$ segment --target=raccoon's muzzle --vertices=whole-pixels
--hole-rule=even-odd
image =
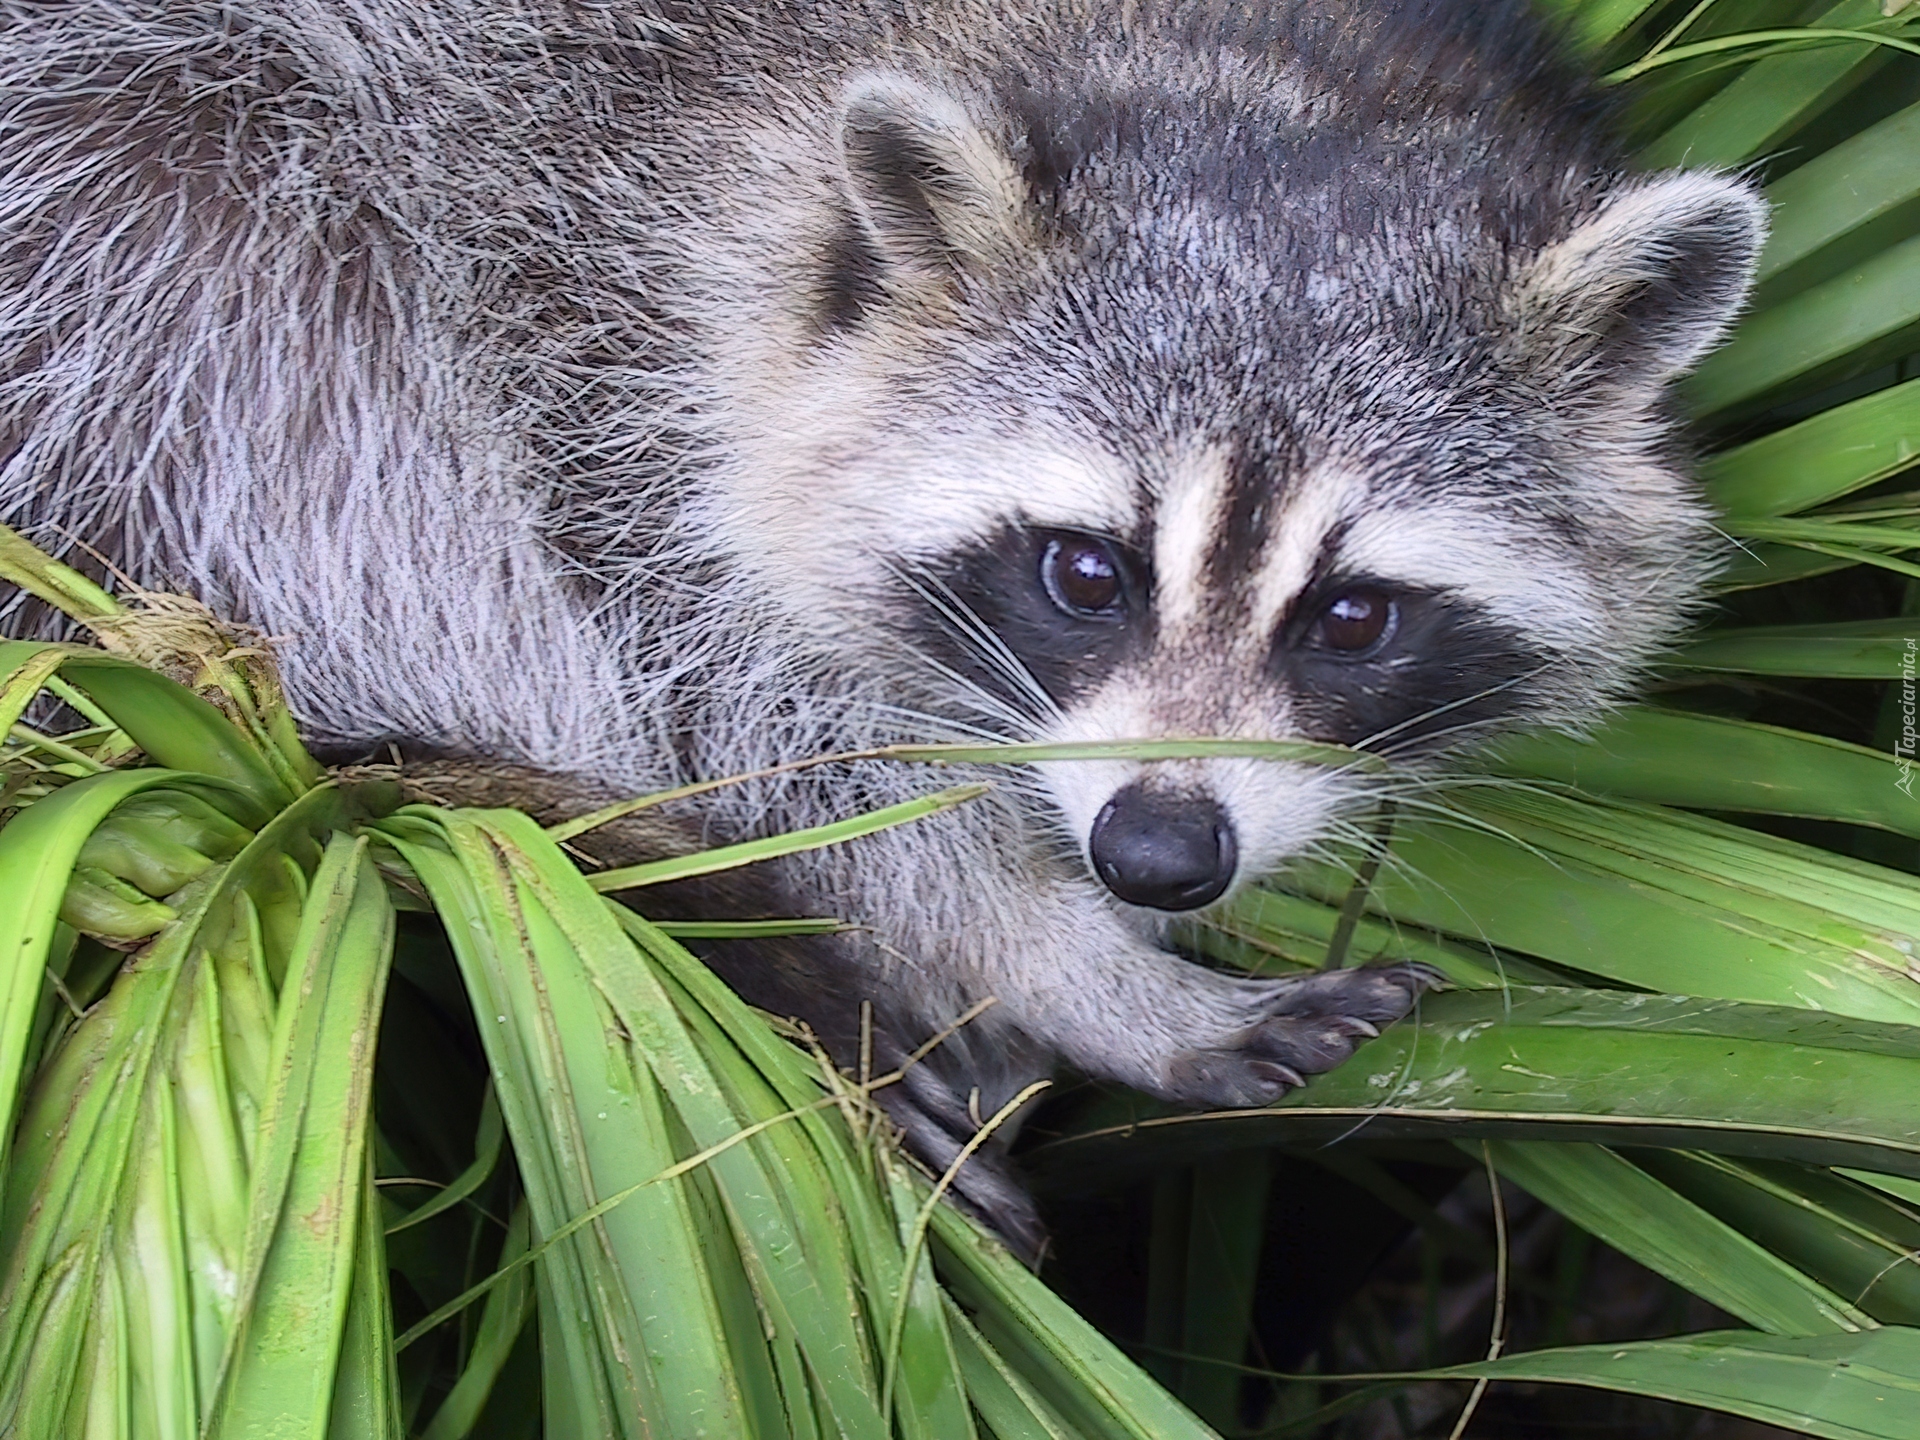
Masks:
[[[1232,824],[1217,802],[1203,797],[1156,794],[1136,783],[1119,790],[1103,807],[1090,830],[1089,853],[1096,872],[1114,895],[1128,903],[1168,911],[1199,909],[1219,898],[1231,884],[1237,867],[1237,842]]]

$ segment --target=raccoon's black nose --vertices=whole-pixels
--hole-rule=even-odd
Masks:
[[[1195,910],[1219,898],[1233,881],[1237,861],[1237,845],[1232,825],[1218,804],[1206,799],[1149,793],[1137,784],[1119,790],[1098,814],[1089,837],[1089,852],[1097,873],[1114,895],[1132,904],[1171,911]]]

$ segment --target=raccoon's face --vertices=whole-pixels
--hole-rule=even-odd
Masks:
[[[1083,463],[1129,476],[1127,514],[1037,504],[1030,489],[990,530],[939,553],[893,560],[901,584],[889,616],[919,664],[920,705],[1000,734],[1063,742],[1201,737],[1316,740],[1382,751],[1399,763],[1418,762],[1524,718],[1572,719],[1586,712],[1624,678],[1623,652],[1677,617],[1655,613],[1638,636],[1598,634],[1611,608],[1582,557],[1548,520],[1433,480],[1471,462],[1482,475],[1504,468],[1493,454],[1467,461],[1457,437],[1438,458],[1409,442],[1396,453],[1255,461],[1219,442],[1153,465],[1144,457],[1083,457]],[[1121,901],[1166,912],[1199,908],[1310,845],[1364,787],[1359,776],[1246,757],[1176,761],[1074,760],[1040,766],[1053,808],[1089,867]]]
[[[729,507],[733,542],[831,645],[862,662],[893,703],[976,733],[1054,741],[1222,737],[1323,740],[1404,757],[1431,756],[1518,722],[1581,723],[1614,698],[1683,621],[1705,569],[1706,516],[1673,463],[1663,391],[1714,342],[1743,297],[1765,220],[1761,202],[1741,184],[1702,174],[1619,181],[1535,154],[1514,181],[1469,177],[1444,136],[1390,146],[1353,133],[1341,164],[1302,160],[1333,124],[1289,92],[1250,112],[1243,94],[1076,111],[1069,156],[1056,121],[890,77],[855,82],[843,102],[837,180],[811,248],[796,247],[779,387],[742,443],[753,493]],[[1165,762],[1075,761],[1041,766],[1048,807],[1087,867],[1123,902],[1164,912],[1195,909],[1314,843],[1361,790],[1348,775],[1293,764],[1216,758]]]

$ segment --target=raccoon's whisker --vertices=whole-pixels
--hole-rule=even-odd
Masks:
[[[992,669],[1013,685],[1018,693],[1033,701],[1038,716],[1057,719],[1061,713],[1057,703],[1008,645],[951,587],[933,573],[922,568],[916,575],[892,565],[892,572],[925,600],[947,627]]]
[[[1033,720],[1003,698],[934,656],[916,647],[906,646],[907,651],[925,667],[954,685],[967,704],[980,715],[1010,723],[1013,731],[997,733],[995,738],[1003,740],[1033,738]]]
[[[1375,732],[1355,743],[1355,748],[1365,749],[1379,746],[1381,742],[1435,717],[1512,689],[1546,672],[1551,667],[1544,662],[1530,670],[1418,713],[1393,725]]]
[[[1459,743],[1461,737],[1472,736],[1479,732],[1496,731],[1512,728],[1511,716],[1499,715],[1481,717],[1423,732],[1394,745],[1383,747],[1372,752],[1389,759],[1411,753],[1417,754],[1420,747],[1436,748],[1443,742],[1453,745]]]
[[[1053,707],[1052,701],[991,631],[948,590],[946,601],[929,591],[911,576],[890,565],[895,575],[921,595],[950,631],[988,664],[992,671],[1006,674],[1014,681],[1017,691],[1030,691],[1040,697],[1046,707]],[[952,683],[980,714],[1011,723],[1011,733],[1000,738],[1031,738],[1034,728],[1034,717],[920,647],[903,641],[901,647],[924,667]],[[983,632],[999,649],[982,648],[978,640]]]

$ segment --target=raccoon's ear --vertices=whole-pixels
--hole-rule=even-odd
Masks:
[[[869,245],[882,262],[912,279],[945,279],[956,265],[972,261],[990,263],[1011,253],[1018,241],[1026,194],[1018,168],[1003,146],[971,117],[958,99],[900,75],[867,75],[851,81],[843,96],[839,137],[843,171],[854,214]]]
[[[1767,227],[1767,205],[1755,188],[1733,178],[1705,173],[1675,173],[1638,182],[1613,194],[1590,220],[1539,255],[1524,270],[1511,298],[1525,364],[1568,385],[1655,389],[1696,365],[1724,334],[1746,297]]]

